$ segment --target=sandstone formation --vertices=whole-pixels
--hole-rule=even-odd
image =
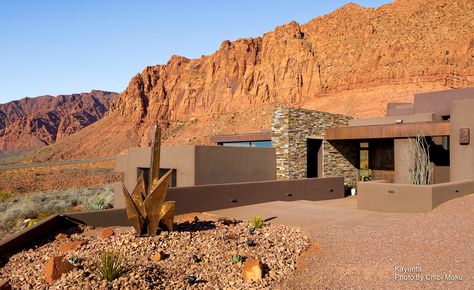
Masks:
[[[291,22],[259,37],[224,41],[215,53],[196,59],[174,56],[164,65],[149,66],[132,78],[128,86],[111,105],[108,116],[75,134],[38,152],[38,160],[73,158],[92,156],[111,156],[130,146],[146,146],[150,144],[151,128],[156,122],[164,128],[165,144],[208,144],[210,135],[270,130],[271,110],[277,106],[293,106],[364,117],[384,115],[387,102],[411,102],[414,93],[462,87],[474,86],[474,2],[470,0],[398,0],[375,9],[349,4],[329,14],[314,19],[303,25]]]
[[[85,93],[69,95],[60,95],[56,97],[48,96],[42,96],[34,98],[26,98],[4,104],[0,104],[0,150],[16,149],[21,148],[36,148],[51,144],[59,140],[65,136],[72,134],[102,118],[107,113],[111,101],[112,101],[119,95],[116,93],[94,90],[89,93]]]

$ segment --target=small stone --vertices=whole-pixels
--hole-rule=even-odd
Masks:
[[[201,259],[196,255],[192,255],[192,258],[194,262],[199,263],[201,262]]]
[[[3,279],[1,280],[0,281],[0,290],[11,290],[12,288],[10,284],[8,279]]]
[[[252,258],[248,258],[242,267],[242,271],[243,277],[244,282],[257,281],[258,281],[262,280],[263,276],[263,267],[261,261],[257,259]]]
[[[75,242],[70,242],[59,245],[59,252],[65,253],[79,248],[85,243],[82,241],[73,241]]]
[[[158,251],[158,252],[154,254],[151,258],[152,261],[157,262],[158,262],[164,259],[165,257],[165,253],[162,251]]]
[[[250,234],[254,234],[255,230],[255,228],[251,227],[250,229],[249,227],[249,232]]]
[[[45,267],[45,279],[47,283],[51,283],[61,277],[62,274],[67,273],[74,269],[74,266],[64,259],[63,256],[55,256],[50,258]]]
[[[197,277],[191,275],[187,277],[187,282],[188,280],[189,285],[192,285],[196,283],[197,281]]]
[[[64,240],[68,239],[68,235],[63,233],[59,233],[59,234],[55,236],[55,240]]]
[[[99,237],[103,239],[109,238],[110,236],[114,235],[114,231],[110,228],[105,228],[100,232]]]
[[[255,242],[253,240],[249,239],[248,238],[247,242],[246,242],[249,247],[251,247],[255,246]]]

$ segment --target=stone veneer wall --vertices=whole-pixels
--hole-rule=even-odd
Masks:
[[[324,129],[334,127],[346,126],[353,117],[303,109],[289,108],[278,108],[273,112],[272,121],[272,146],[276,148],[277,168],[277,179],[290,179],[303,178],[307,177],[307,137],[319,137],[323,138]],[[332,144],[325,140],[323,142],[323,172],[324,176],[344,176],[346,185],[354,186],[357,179],[357,173],[356,166],[358,158],[357,147],[352,146],[347,142],[339,142]]]

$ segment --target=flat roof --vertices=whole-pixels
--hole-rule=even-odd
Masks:
[[[450,136],[450,123],[446,120],[441,122],[425,122],[411,123],[393,124],[381,125],[359,126],[350,127],[330,128],[325,130],[325,140],[349,140],[372,139],[395,138],[401,138],[414,137],[420,134],[427,136]]]
[[[253,141],[266,141],[271,140],[272,135],[271,131],[265,131],[261,132],[251,133],[239,134],[219,135],[211,136],[210,138],[211,142],[216,143],[238,142]]]

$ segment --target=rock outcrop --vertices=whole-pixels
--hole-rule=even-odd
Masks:
[[[60,95],[56,97],[48,96],[42,96],[34,98],[26,98],[4,104],[0,104],[0,150],[16,149],[23,148],[36,148],[51,144],[64,137],[70,135],[102,118],[108,111],[110,103],[119,95],[117,93],[94,90],[89,93],[85,93],[69,95]]]
[[[128,86],[111,105],[108,115],[94,124],[39,151],[37,160],[77,158],[114,155],[131,146],[149,146],[152,125],[159,123],[164,129],[164,144],[209,144],[209,135],[250,132],[269,130],[272,108],[279,106],[294,106],[362,117],[380,116],[384,114],[387,102],[410,102],[415,93],[453,88],[474,86],[474,0],[397,0],[375,9],[367,9],[351,3],[329,14],[314,19],[303,25],[291,22],[259,37],[223,42],[215,53],[196,59],[174,56],[164,65],[149,66],[132,78]]]
[[[137,122],[158,122],[165,126],[177,121],[184,121],[207,114],[219,114],[244,110],[268,104],[303,104],[308,101],[332,95],[336,92],[386,85],[436,83],[446,87],[462,87],[474,85],[474,2],[470,0],[416,0],[398,0],[376,9],[367,9],[354,4],[349,4],[325,16],[316,18],[303,25],[294,22],[278,27],[274,31],[257,38],[241,39],[234,41],[224,41],[214,54],[196,59],[174,56],[164,65],[149,66],[132,78],[127,88],[111,106],[111,110]]]

